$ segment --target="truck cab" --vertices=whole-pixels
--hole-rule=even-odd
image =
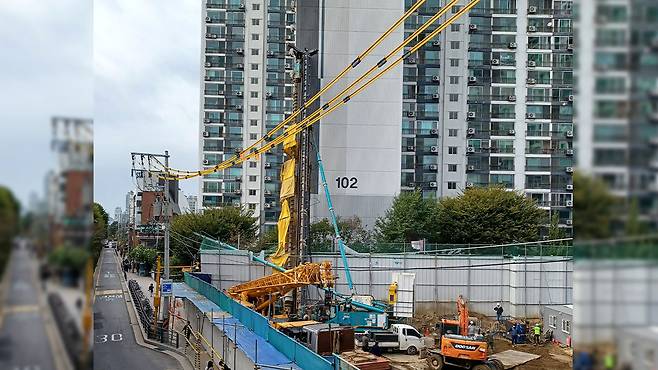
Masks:
[[[410,325],[404,324],[393,324],[390,329],[392,333],[396,334],[398,338],[399,346],[399,350],[407,353],[412,355],[417,353],[421,350],[425,348],[425,344],[420,333],[415,328]]]

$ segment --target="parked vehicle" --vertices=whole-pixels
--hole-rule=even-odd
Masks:
[[[405,324],[392,324],[389,330],[368,330],[363,333],[355,334],[355,339],[359,345],[363,346],[365,342],[364,337],[368,338],[367,344],[370,349],[377,343],[382,350],[397,351],[402,351],[414,356],[421,350],[425,348],[425,344],[420,333],[412,326]]]

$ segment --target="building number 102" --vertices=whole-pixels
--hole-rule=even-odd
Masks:
[[[338,177],[335,179],[337,184],[337,188],[341,189],[341,188],[345,189],[349,188],[353,189],[357,189],[358,187],[357,182],[358,184],[358,179],[355,177]]]

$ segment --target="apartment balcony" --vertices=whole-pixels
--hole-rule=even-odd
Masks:
[[[551,189],[551,185],[549,181],[548,183],[526,183],[525,189],[529,189],[538,190],[538,189],[545,190],[549,190]]]
[[[490,153],[505,154],[512,154],[515,152],[515,148],[513,147],[490,147],[489,150]]]
[[[551,172],[551,167],[550,165],[546,166],[536,165],[538,166],[532,166],[528,165],[525,167],[525,171],[528,172]]]
[[[492,14],[517,14],[517,9],[515,8],[492,8],[491,10]]]

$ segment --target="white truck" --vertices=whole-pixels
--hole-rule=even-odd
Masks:
[[[368,337],[368,347],[371,348],[377,343],[382,350],[393,350],[406,352],[407,354],[414,355],[426,347],[421,334],[412,326],[405,324],[392,324],[388,331],[382,330],[367,330],[363,333],[359,333],[355,334],[355,339],[358,345],[363,346],[365,341],[364,337]]]

